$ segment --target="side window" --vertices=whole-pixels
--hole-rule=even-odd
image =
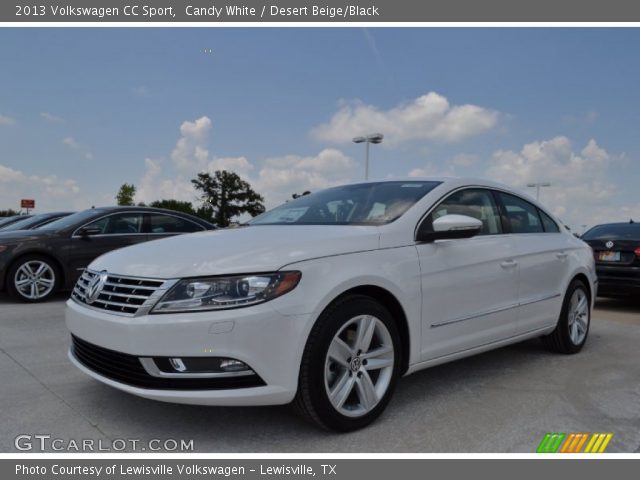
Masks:
[[[139,213],[120,213],[118,214],[110,215],[97,220],[85,226],[88,228],[95,228],[100,229],[101,234],[132,234],[141,233],[142,231],[143,216]]]
[[[501,192],[497,192],[505,208],[507,217],[512,233],[540,233],[544,231],[537,207],[522,199],[513,195],[508,194]]]
[[[550,233],[557,233],[561,231],[555,221],[550,218],[546,213],[539,209],[538,209],[542,222],[545,232]]]
[[[178,217],[169,215],[157,214],[149,214],[150,226],[150,233],[155,233],[159,234],[166,233],[190,233],[204,230],[204,228],[197,224],[188,220]]]
[[[479,235],[489,235],[502,233],[501,223],[498,209],[495,202],[492,194],[489,190],[479,189],[466,189],[454,193],[448,197],[434,209],[429,218],[430,222],[442,216],[449,214],[453,214],[464,215],[481,220],[484,225]]]

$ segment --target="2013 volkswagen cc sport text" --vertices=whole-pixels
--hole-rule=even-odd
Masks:
[[[67,303],[66,322],[73,336],[69,357],[78,368],[100,381],[129,393],[167,402],[214,405],[272,405],[292,402],[302,414],[326,428],[343,431],[361,428],[379,416],[389,402],[398,377],[418,370],[538,336],[549,349],[566,354],[579,352],[586,342],[597,285],[592,249],[570,233],[540,205],[500,184],[484,181],[443,178],[411,179],[404,181],[369,182],[332,188],[292,200],[251,220],[247,226],[164,239],[107,253],[89,264]]]

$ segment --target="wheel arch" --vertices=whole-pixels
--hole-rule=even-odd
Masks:
[[[574,274],[567,286],[567,290],[571,284],[576,280],[578,280],[586,286],[587,292],[589,296],[589,300],[592,301],[594,300],[594,293],[592,290],[592,286],[590,281],[586,274],[581,272]]]
[[[401,376],[407,371],[409,364],[411,346],[408,319],[403,307],[399,300],[388,290],[379,286],[367,284],[353,287],[343,292],[332,300],[329,305],[346,296],[351,295],[363,295],[371,298],[379,302],[389,310],[397,325],[400,334],[402,345],[402,361]]]

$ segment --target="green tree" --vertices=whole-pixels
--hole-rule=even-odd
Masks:
[[[149,204],[150,207],[161,208],[181,212],[193,215],[196,215],[196,212],[191,203],[187,201],[181,201],[173,199],[163,199],[154,201]]]
[[[228,227],[234,217],[247,213],[252,216],[265,212],[263,197],[254,191],[249,183],[243,180],[236,173],[218,169],[213,175],[203,172],[198,174],[197,178],[191,181],[197,191],[201,192],[200,200],[203,202],[197,213],[205,218],[209,218],[220,227]]]
[[[5,217],[14,216],[19,214],[19,212],[12,209],[9,209],[5,210],[0,210],[0,217]]]
[[[136,191],[135,185],[125,183],[121,185],[121,186],[116,196],[117,205],[122,206],[131,206],[135,205],[134,199]]]

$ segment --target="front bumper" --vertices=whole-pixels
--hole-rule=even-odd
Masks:
[[[278,312],[268,303],[240,309],[200,313],[148,315],[139,317],[124,317],[88,308],[69,299],[66,310],[66,324],[72,335],[89,344],[126,355],[140,357],[227,357],[242,361],[254,370],[265,385],[227,388],[176,388],[174,383],[170,388],[147,388],[127,381],[126,377],[109,377],[75,354],[72,347],[68,356],[77,367],[94,378],[108,385],[139,396],[168,402],[213,405],[262,405],[285,404],[292,400],[296,392],[300,361],[305,340],[309,315],[284,315]]]

